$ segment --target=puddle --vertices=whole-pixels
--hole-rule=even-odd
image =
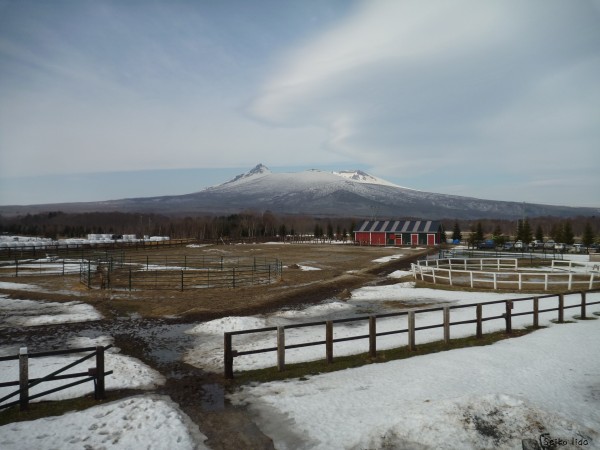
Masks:
[[[226,402],[225,401],[225,391],[222,385],[215,383],[211,383],[202,385],[203,397],[201,401],[201,408],[205,411],[217,411],[225,409]]]

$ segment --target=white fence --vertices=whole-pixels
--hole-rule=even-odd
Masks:
[[[587,271],[582,271],[580,267],[575,263],[567,261],[552,261],[551,271],[520,271],[518,267],[518,260],[497,258],[466,259],[450,258],[441,260],[424,260],[411,265],[414,278],[426,282],[453,286],[482,287],[480,288],[531,290],[542,289],[546,291],[553,289],[590,289],[600,286],[600,277],[598,269],[593,266]],[[560,268],[561,272],[554,272]]]

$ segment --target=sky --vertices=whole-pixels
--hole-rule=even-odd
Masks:
[[[419,190],[491,199],[577,206],[600,206],[600,0],[541,0],[454,0],[307,1],[244,0],[208,1],[0,0],[0,205],[99,200],[195,192],[226,181],[262,162],[274,172],[360,169],[391,182]]]

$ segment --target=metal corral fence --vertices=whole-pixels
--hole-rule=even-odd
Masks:
[[[94,385],[95,399],[103,399],[105,394],[105,376],[113,373],[113,371],[105,371],[104,352],[113,346],[109,345],[105,347],[101,346],[33,353],[28,353],[27,347],[21,348],[18,355],[0,357],[0,361],[18,361],[19,380],[0,383],[0,388],[18,386],[18,389],[0,398],[0,409],[7,408],[19,404],[21,410],[27,409],[29,401],[59,391],[73,387],[80,384],[92,381]],[[29,359],[80,353],[91,352],[51,373],[39,378],[29,378]],[[79,378],[78,380],[61,386],[38,393],[30,396],[30,389],[42,383],[74,378]],[[72,373],[60,375],[69,369],[84,362],[95,356],[95,366],[84,372]],[[9,400],[15,396],[19,400]]]
[[[519,271],[517,259],[489,258],[474,258],[468,259],[449,258],[434,260],[420,260],[415,264],[411,264],[411,269],[415,279],[430,283],[475,288],[532,290],[541,289],[546,291],[550,289],[592,289],[600,286],[600,274],[597,266],[564,261],[553,260],[551,267],[537,271],[530,269]]]
[[[264,258],[244,258],[168,255],[153,256],[149,255],[126,256],[122,254],[83,262],[80,273],[80,281],[89,288],[139,290],[163,289],[168,290],[182,290],[208,288],[233,288],[252,285],[269,284],[281,279],[283,267],[281,261]]]
[[[224,377],[231,380],[234,376],[233,363],[235,358],[267,352],[277,352],[277,366],[280,371],[285,370],[286,350],[315,346],[324,346],[324,357],[328,364],[333,362],[334,344],[355,340],[368,340],[368,355],[373,358],[377,357],[377,339],[385,336],[406,334],[408,347],[412,351],[416,350],[417,336],[418,331],[434,329],[443,329],[443,340],[447,345],[450,341],[451,327],[469,324],[476,324],[474,332],[477,338],[483,338],[483,322],[504,321],[503,329],[510,334],[513,328],[513,318],[521,316],[532,316],[531,324],[535,327],[539,327],[539,318],[541,313],[557,312],[556,320],[559,324],[564,322],[565,309],[578,308],[580,312],[576,319],[588,319],[587,306],[600,304],[600,301],[588,302],[585,294],[600,291],[596,289],[587,291],[547,295],[489,302],[429,308],[359,317],[260,328],[228,332],[224,332]],[[306,327],[324,327],[324,340],[286,344],[286,330],[297,329]],[[234,347],[233,337],[260,333],[270,333],[273,345],[262,348],[246,350]],[[334,338],[335,324],[351,323],[356,334]],[[452,321],[451,312],[470,308],[473,319]],[[378,319],[403,318],[392,322],[391,330],[388,324],[386,331],[377,331]],[[438,318],[424,317],[424,313],[439,312]],[[368,324],[368,333],[361,333],[360,325]],[[487,311],[491,315],[485,315],[483,311]],[[396,344],[395,349],[403,346]],[[423,317],[419,325],[419,317]]]
[[[0,243],[6,245],[0,245],[0,260],[8,259],[37,258],[50,254],[55,255],[75,255],[80,256],[99,249],[104,249],[108,251],[117,251],[122,249],[135,250],[151,250],[180,247],[198,242],[192,239],[172,239],[163,241],[139,240],[130,242],[124,241],[91,241],[84,243],[60,242],[54,241],[50,243],[37,243],[19,242],[19,246],[11,246],[7,243]]]
[[[8,260],[0,261],[0,276],[12,276],[17,277],[21,276],[42,275],[63,275],[76,274],[80,273],[82,259],[69,259],[53,256],[53,257],[21,259],[17,258],[13,260]]]

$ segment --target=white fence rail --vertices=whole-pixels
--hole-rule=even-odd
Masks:
[[[532,271],[519,271],[517,259],[490,258],[474,259],[460,259],[450,258],[441,260],[418,261],[417,264],[412,264],[412,271],[415,279],[436,284],[444,284],[452,286],[465,286],[473,288],[478,287],[494,289],[508,289],[529,290],[542,289],[546,291],[553,289],[592,289],[600,286],[600,276],[598,270],[592,267],[589,271],[575,270],[575,265],[569,265],[567,261],[553,261],[550,272]],[[560,266],[561,272],[555,272]]]

